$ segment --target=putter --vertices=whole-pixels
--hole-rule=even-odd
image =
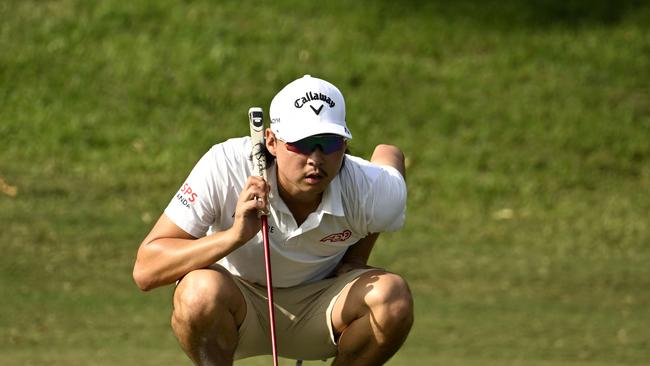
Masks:
[[[250,128],[252,161],[253,165],[253,174],[262,177],[266,180],[266,161],[264,153],[264,127],[263,112],[261,108],[257,107],[251,107],[248,112],[249,122]],[[268,218],[265,212],[261,212],[262,232],[264,251],[266,278],[268,305],[273,362],[273,366],[278,366],[278,360],[276,340],[274,308],[272,282],[269,241],[268,240]]]

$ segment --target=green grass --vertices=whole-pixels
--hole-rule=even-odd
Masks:
[[[188,364],[169,328],[171,287],[141,294],[129,278],[136,248],[197,159],[215,142],[247,133],[246,111],[252,104],[267,107],[277,89],[305,73],[331,80],[345,93],[354,152],[367,157],[376,143],[387,142],[403,147],[408,159],[408,219],[404,230],[381,237],[370,262],[403,274],[410,282],[416,300],[416,322],[408,341],[389,365],[483,365],[570,366],[643,365],[650,359],[650,266],[650,36],[650,9],[639,1],[507,1],[407,2],[191,1],[5,1],[0,4],[0,296],[0,365],[145,365]],[[237,363],[250,366],[270,363],[263,357]]]

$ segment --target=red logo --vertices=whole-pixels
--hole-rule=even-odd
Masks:
[[[321,239],[320,242],[333,242],[331,243],[344,241],[351,237],[352,233],[350,230],[344,230],[343,232],[339,233],[331,234]]]
[[[197,197],[197,193],[193,192],[193,191],[189,184],[187,182],[181,187],[180,192],[180,194],[187,197],[187,199],[190,203],[194,203]]]

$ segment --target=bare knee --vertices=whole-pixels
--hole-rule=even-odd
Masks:
[[[413,322],[413,301],[411,293],[407,283],[401,276],[390,273],[379,274],[377,279],[372,284],[370,291],[366,294],[365,299],[367,305],[379,328],[384,330],[384,333],[408,333]]]
[[[241,294],[231,278],[226,274],[218,271],[206,269],[189,272],[179,283],[174,294],[173,301],[173,321],[176,323],[191,323],[200,322],[229,314],[237,315],[240,306],[239,302]]]

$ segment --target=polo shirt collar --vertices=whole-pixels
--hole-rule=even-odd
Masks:
[[[323,197],[319,208],[324,212],[334,216],[344,216],[342,201],[341,183],[339,174],[337,174],[327,187],[323,194]]]

